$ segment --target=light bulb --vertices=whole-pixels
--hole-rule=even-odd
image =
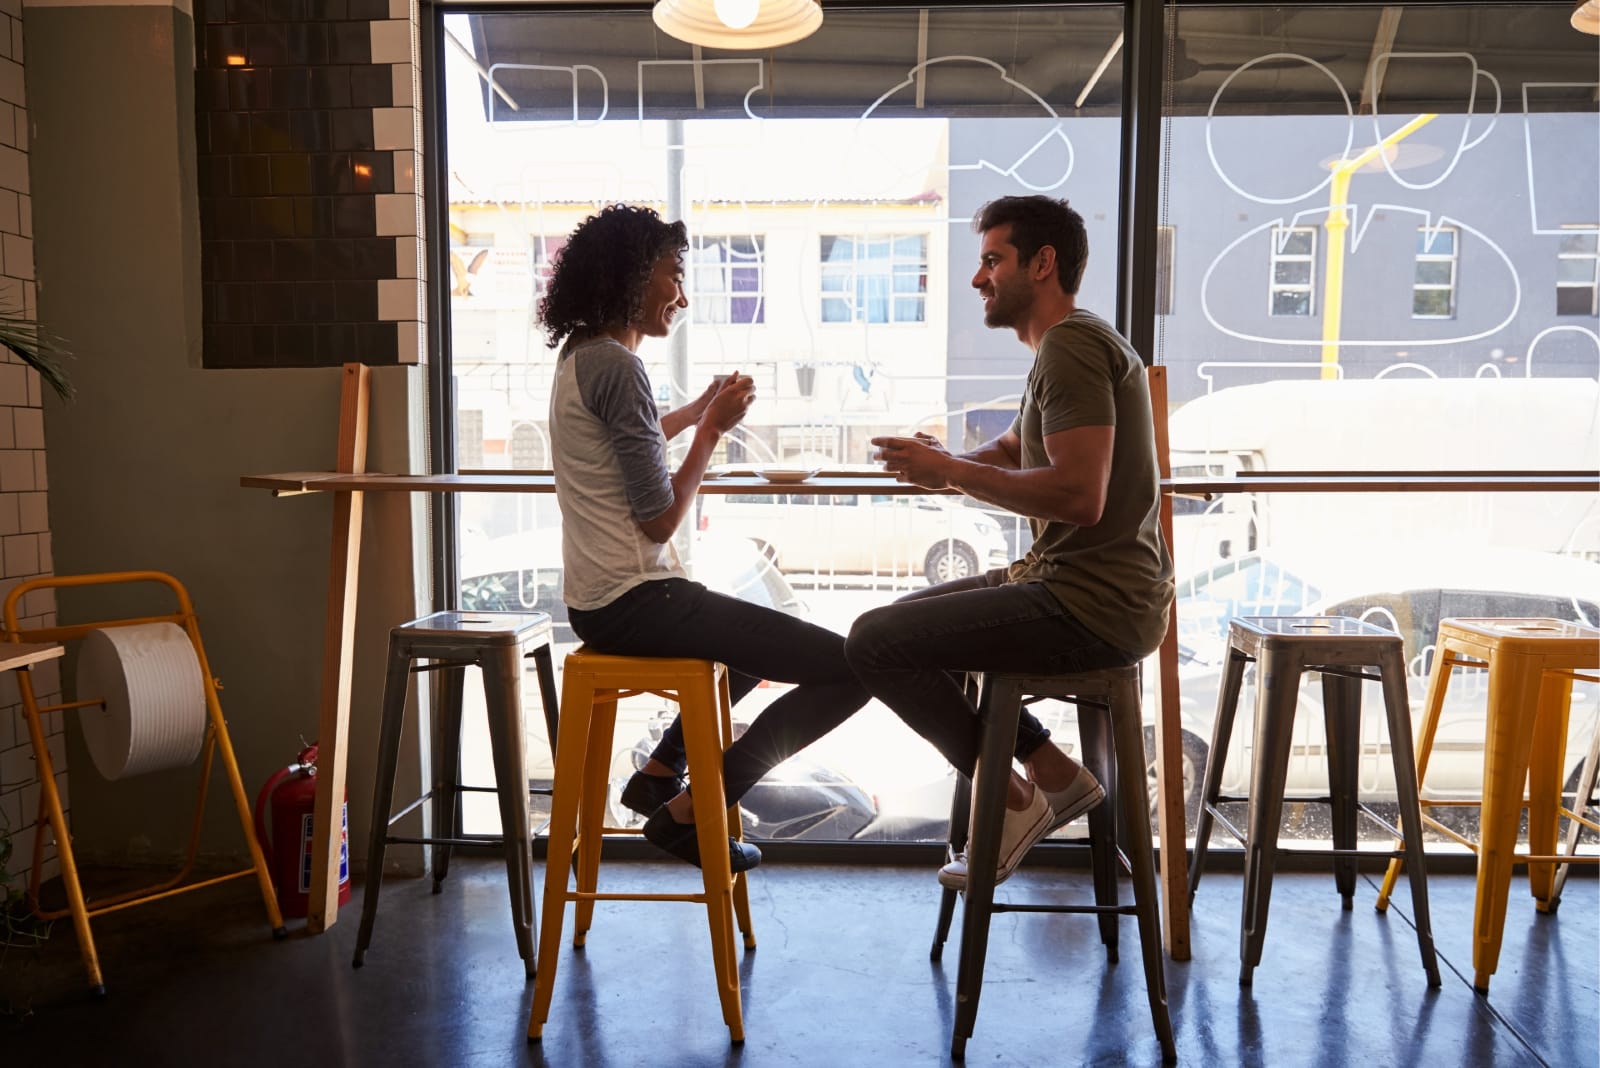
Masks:
[[[724,26],[735,30],[747,28],[755,19],[759,12],[760,0],[715,0],[713,5],[716,16]]]

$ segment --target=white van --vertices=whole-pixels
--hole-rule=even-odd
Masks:
[[[1227,477],[1246,472],[1519,471],[1595,471],[1600,465],[1600,383],[1593,379],[1392,378],[1279,381],[1224,389],[1183,404],[1169,418],[1169,445],[1174,478]],[[1600,559],[1600,495],[1539,493],[1439,493],[1435,494],[1339,494],[1222,495],[1208,501],[1179,498],[1174,503],[1174,555],[1180,577],[1240,553],[1279,543],[1326,543],[1441,530],[1457,543],[1514,547]]]

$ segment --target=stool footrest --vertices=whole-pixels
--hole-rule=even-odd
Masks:
[[[639,901],[705,903],[708,899],[705,893],[691,894],[647,894],[637,893],[568,891],[564,896],[565,900],[574,902],[583,901]]]
[[[505,840],[502,836],[448,837],[417,837],[385,836],[384,841],[386,845],[398,844],[471,846],[495,846],[504,844]]]
[[[1120,915],[1137,916],[1137,906],[1131,903],[1124,905],[1060,905],[1036,903],[1005,903],[997,901],[991,905],[990,911],[996,913],[1009,912],[1070,914]]]

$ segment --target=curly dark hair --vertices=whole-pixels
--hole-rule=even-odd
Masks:
[[[1020,263],[1029,263],[1045,245],[1050,245],[1056,252],[1058,282],[1065,294],[1074,295],[1078,292],[1089,252],[1085,225],[1081,215],[1069,206],[1066,200],[1037,195],[1002,197],[984,204],[973,218],[973,229],[982,234],[1000,225],[1011,224],[1010,243],[1017,248]]]
[[[590,336],[606,328],[628,324],[638,316],[654,265],[665,255],[685,252],[689,241],[683,221],[665,222],[654,209],[617,203],[608,206],[579,224],[555,258],[546,295],[538,303],[537,315],[553,348],[569,335]]]

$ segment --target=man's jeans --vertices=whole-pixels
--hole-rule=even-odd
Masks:
[[[724,754],[725,800],[733,804],[771,768],[838,726],[870,699],[844,660],[842,636],[787,614],[710,591],[697,582],[675,578],[642,583],[595,611],[569,610],[569,621],[578,637],[595,651],[616,655],[716,660],[729,667],[730,698],[736,703],[763,679],[798,684],[766,708]],[[651,756],[681,773],[686,765],[681,723],[676,717]]]
[[[846,657],[867,690],[937,748],[957,770],[971,777],[980,745],[981,726],[975,707],[963,689],[960,673],[971,671],[1056,674],[1134,665],[1140,658],[1103,642],[1081,625],[1040,582],[1005,584],[1005,568],[942,584],[912,593],[890,605],[868,611],[857,619],[846,641]],[[1050,733],[1024,708],[1015,751],[1016,758],[1024,760],[1048,739]]]

